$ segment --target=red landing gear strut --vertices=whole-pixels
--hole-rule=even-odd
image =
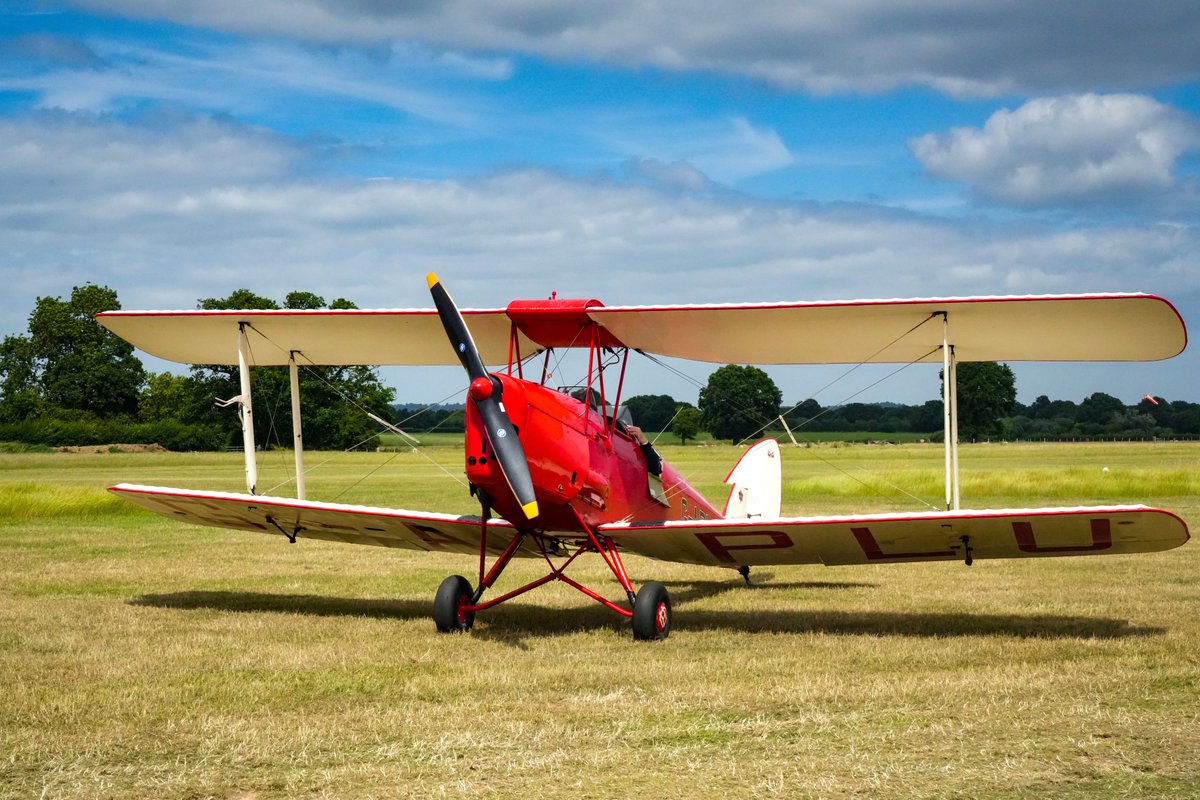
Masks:
[[[443,633],[467,631],[473,626],[475,613],[491,608],[552,581],[561,581],[621,615],[632,619],[633,635],[636,640],[656,640],[668,638],[671,625],[671,603],[666,587],[658,582],[647,582],[635,593],[617,548],[610,538],[600,539],[587,523],[575,512],[587,536],[560,566],[554,563],[544,537],[529,531],[519,530],[488,570],[486,562],[488,509],[485,505],[482,524],[479,563],[479,587],[473,590],[468,580],[460,575],[453,575],[445,579],[436,593],[434,604],[434,619],[438,631]],[[539,579],[487,601],[482,600],[483,594],[494,585],[509,563],[528,538],[537,549],[549,567],[549,572]],[[578,557],[589,552],[598,553],[622,586],[632,610],[611,601],[565,574]]]

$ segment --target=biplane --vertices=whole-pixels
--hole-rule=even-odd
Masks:
[[[650,580],[635,588],[623,554],[736,570],[748,581],[752,566],[801,564],[848,565],[1154,552],[1181,546],[1190,537],[1185,521],[1167,511],[1141,505],[964,511],[960,506],[955,365],[965,361],[1149,361],[1182,353],[1187,337],[1183,321],[1169,301],[1147,294],[963,298],[741,305],[607,306],[594,299],[515,300],[503,308],[459,310],[435,274],[428,275],[434,310],[118,311],[99,313],[98,322],[150,355],[182,363],[238,366],[247,492],[238,494],[118,483],[108,491],[174,520],[286,537],[466,554],[478,560],[475,584],[462,575],[448,576],[435,593],[432,616],[439,632],[469,631],[476,615],[551,582],[565,583],[628,619],[638,640],[664,639],[672,629],[672,603],[664,584]],[[837,516],[781,517],[781,449],[768,438],[748,448],[726,478],[730,493],[720,509],[700,494],[644,440],[621,403],[628,357],[634,352],[714,363],[833,364],[941,362],[943,370],[945,507],[926,512]],[[461,363],[467,374],[464,470],[481,514],[468,516],[312,501],[306,498],[297,369],[301,365],[435,365]],[[291,374],[297,498],[258,495],[251,383],[252,366],[287,365]],[[588,370],[584,387],[571,392],[548,385],[549,354],[568,347],[587,350]],[[625,595],[615,600],[568,574],[584,556],[601,558]],[[544,576],[498,595],[496,584],[514,557],[543,560]]]

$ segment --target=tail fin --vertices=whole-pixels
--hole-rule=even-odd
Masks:
[[[746,451],[724,481],[732,487],[722,515],[728,519],[751,518],[763,520],[780,518],[782,477],[780,448],[776,439],[764,439]]]

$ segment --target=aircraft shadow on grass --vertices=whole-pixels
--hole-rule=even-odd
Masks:
[[[1036,639],[1119,639],[1162,635],[1165,628],[1132,625],[1125,619],[1045,614],[983,614],[967,612],[908,612],[789,609],[717,610],[686,607],[690,602],[746,587],[729,581],[677,582],[671,593],[675,600],[675,626],[684,631],[713,630],[758,633],[824,633],[838,635],[926,637],[969,636],[1006,636]],[[182,610],[207,609],[238,612],[267,612],[325,616],[368,617],[406,620],[431,618],[432,602],[400,599],[378,599],[253,592],[197,590],[140,596],[129,601],[133,605]],[[514,605],[503,605],[482,614],[471,635],[524,648],[525,638],[566,635],[592,630],[613,629],[624,633],[627,622],[615,619],[600,605],[562,608],[520,602]],[[874,588],[873,583],[797,582],[754,587],[756,595],[765,600],[765,588],[828,591]]]

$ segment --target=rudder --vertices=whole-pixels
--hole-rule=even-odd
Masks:
[[[725,483],[730,484],[731,488],[723,514],[726,519],[776,519],[780,517],[782,476],[780,447],[775,439],[769,438],[760,441],[747,450],[725,479]]]

